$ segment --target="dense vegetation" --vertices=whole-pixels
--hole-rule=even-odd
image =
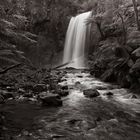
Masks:
[[[1,44],[1,48],[3,49],[12,50],[19,50],[21,51],[17,53],[23,55],[22,51],[24,52],[24,56],[26,56],[31,62],[32,63],[37,66],[45,65],[53,63],[59,59],[60,61],[59,55],[63,50],[64,41],[65,35],[70,18],[83,10],[87,10],[87,7],[83,7],[82,2],[78,1],[64,0],[56,1],[58,0],[20,0],[22,1],[16,0],[6,0],[0,2],[0,16],[1,20],[0,22]],[[58,59],[54,59],[52,58],[57,58]]]
[[[139,9],[140,11],[139,3],[134,0],[132,1],[123,1],[119,0],[121,1],[108,1],[107,5],[101,1],[98,4],[100,3],[100,6],[96,5],[95,8],[96,8],[96,12],[94,13],[92,18],[88,20],[88,23],[92,23],[94,25],[93,28],[97,28],[98,35],[99,36],[94,39],[95,33],[96,32],[92,31],[93,44],[91,48],[93,53],[90,58],[91,74],[93,74],[97,77],[99,77],[105,81],[110,82],[116,82],[120,84],[121,86],[125,88],[138,89],[140,84],[139,78],[140,74],[140,52],[139,54],[140,46],[140,18]],[[102,9],[101,7],[102,4]]]
[[[62,81],[66,71],[50,71],[57,64],[61,63],[62,56],[64,45],[65,36],[69,22],[72,16],[88,11],[92,11],[92,16],[84,24],[91,24],[89,44],[86,46],[89,46],[87,55],[91,74],[107,82],[117,83],[123,87],[132,89],[139,93],[140,89],[139,84],[140,86],[140,4],[139,0],[0,0],[0,107],[11,100],[19,103],[23,101],[32,102],[32,104],[41,104],[45,102],[47,106],[62,106],[62,102],[61,97],[69,95],[68,86],[61,86],[57,84]],[[9,116],[5,117],[7,114],[3,108],[0,108],[0,139],[5,140],[9,140],[13,138],[13,134],[9,134],[9,130],[5,126],[9,120]],[[77,81],[75,84],[77,87],[82,84]],[[70,123],[74,124],[75,120]],[[109,95],[114,93],[108,93]],[[98,106],[98,102],[95,107]],[[97,120],[101,120],[99,117]],[[97,95],[97,91],[95,90]],[[11,131],[18,131],[14,130]]]

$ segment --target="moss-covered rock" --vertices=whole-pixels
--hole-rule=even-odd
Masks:
[[[128,37],[127,45],[132,46],[130,47],[134,50],[138,48],[139,46],[140,48],[140,32],[138,31],[131,31]]]

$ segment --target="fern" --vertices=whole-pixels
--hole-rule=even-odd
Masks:
[[[0,56],[9,55],[14,55],[11,50],[0,50]]]
[[[8,58],[4,56],[0,56],[0,61],[3,65],[6,64],[17,64],[19,62],[13,59]]]
[[[31,62],[28,60],[27,59],[24,55],[23,56],[24,52],[16,50],[1,49],[0,52],[0,59],[1,67],[3,67],[5,65],[17,64],[21,62],[24,63],[22,62],[29,63]]]

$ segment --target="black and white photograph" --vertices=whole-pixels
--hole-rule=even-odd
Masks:
[[[0,140],[140,140],[140,0],[0,0]]]

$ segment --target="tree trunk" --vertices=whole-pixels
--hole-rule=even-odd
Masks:
[[[62,64],[51,69],[57,69],[65,66],[73,62],[74,61],[69,61],[69,62]]]
[[[126,43],[127,37],[127,33],[124,20],[123,16],[119,13],[118,14],[118,15],[121,19],[122,23],[123,35],[123,40],[122,44],[125,45]]]
[[[137,26],[137,28],[140,32],[140,25],[138,16],[138,12],[136,0],[132,0],[135,14],[135,18]]]
[[[105,39],[104,33],[102,32],[101,25],[100,23],[96,23],[96,24],[101,36],[101,39]]]

